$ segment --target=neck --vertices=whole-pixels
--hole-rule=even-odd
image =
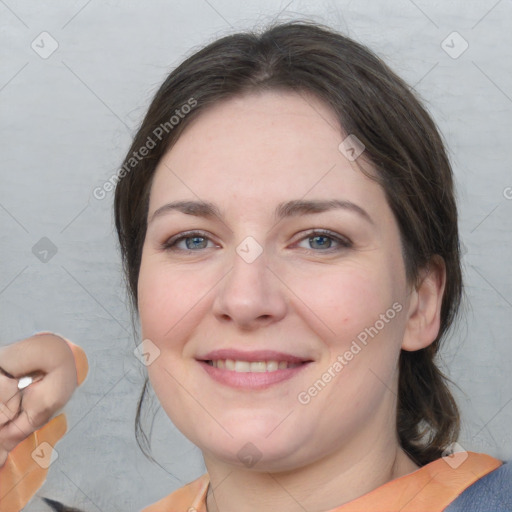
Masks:
[[[396,439],[394,443],[383,439],[372,448],[366,441],[351,446],[350,450],[343,450],[301,468],[290,471],[278,472],[260,472],[238,468],[205,458],[210,481],[206,504],[208,512],[268,512],[278,510],[289,512],[318,512],[327,511],[340,506],[365,494],[393,479],[401,477],[418,469],[417,465],[411,461],[399,446]]]

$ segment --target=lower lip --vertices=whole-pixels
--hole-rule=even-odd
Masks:
[[[235,388],[256,390],[259,389],[265,389],[275,384],[291,379],[306,368],[310,363],[304,363],[296,367],[284,369],[280,369],[270,372],[239,372],[218,368],[210,365],[204,361],[198,361],[212,379],[222,384]]]

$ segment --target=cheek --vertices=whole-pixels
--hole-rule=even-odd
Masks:
[[[393,394],[388,392],[395,387],[396,372],[404,326],[405,311],[403,291],[394,279],[395,275],[386,265],[364,266],[350,265],[336,272],[331,269],[324,277],[313,280],[300,293],[310,290],[307,306],[319,316],[325,325],[322,338],[325,349],[326,360],[320,365],[318,375],[304,383],[304,392],[316,386],[317,378],[325,384],[326,393],[321,392],[317,405],[326,422],[352,424],[367,421],[367,416],[372,410],[376,410],[385,398],[393,399]],[[324,384],[318,384],[320,390]]]
[[[395,374],[404,328],[404,295],[397,276],[386,263],[360,265],[355,263],[336,269],[325,269],[325,276],[318,272],[314,278],[302,283],[298,296],[307,297],[306,306],[315,314],[310,316],[309,325],[321,325],[315,332],[321,337],[326,355],[316,378],[332,382],[319,404],[324,403],[328,409],[334,407],[328,414],[338,418],[340,396],[346,404],[366,404],[374,408],[387,389],[393,389]],[[314,384],[314,380],[304,383],[305,389]],[[367,410],[365,405],[359,413]],[[317,315],[321,321],[315,319]]]
[[[307,278],[299,274],[294,277],[290,276],[290,287],[302,301],[301,309],[305,312],[309,308],[311,319],[315,318],[314,323],[319,325],[319,333],[324,340],[335,344],[344,343],[366,328],[372,325],[378,320],[380,315],[385,313],[399,297],[398,289],[389,277],[389,270],[380,265],[374,266],[348,263],[340,267],[330,266],[315,272],[313,277],[310,271]]]
[[[191,429],[187,423],[189,415],[186,411],[194,411],[194,403],[189,396],[201,396],[201,390],[197,390],[196,383],[188,378],[189,371],[187,353],[187,341],[199,323],[199,316],[204,314],[202,299],[205,293],[205,285],[195,272],[173,268],[156,257],[143,258],[138,285],[138,308],[143,339],[150,339],[159,350],[158,357],[146,368],[153,389],[166,414],[181,432]],[[187,389],[189,393],[183,393],[183,389]]]
[[[143,258],[138,285],[138,307],[143,337],[154,340],[158,345],[158,340],[169,339],[169,337],[179,337],[179,333],[190,323],[191,319],[201,308],[201,297],[205,294],[204,286],[197,274],[189,269],[180,271],[154,259],[146,262]]]

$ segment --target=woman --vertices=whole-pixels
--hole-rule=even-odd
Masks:
[[[203,453],[207,474],[144,510],[148,511],[314,510],[342,512],[360,510],[479,510],[478,499],[493,510],[503,510],[511,484],[509,465],[482,453],[449,454],[460,428],[457,407],[435,360],[441,342],[457,313],[462,288],[456,206],[450,165],[437,129],[408,86],[366,48],[326,28],[310,23],[291,23],[274,26],[262,34],[238,34],[218,40],[190,57],[169,75],[155,97],[120,170],[115,194],[115,218],[129,289],[141,323],[144,356],[151,384],[170,419]],[[67,399],[88,369],[81,349],[47,332],[6,348],[0,355],[0,364],[12,382],[36,369],[41,372],[27,388],[9,391],[2,437],[6,460],[0,478],[12,480],[12,489],[0,491],[0,512],[20,509],[44,480],[45,469],[34,467],[40,480],[29,483],[19,461],[38,450],[45,435],[52,446],[66,429],[61,416],[42,426]],[[61,376],[61,384],[43,394],[51,402],[30,421],[23,414],[25,397],[34,396],[51,376],[76,362],[77,374]],[[59,355],[59,363],[50,368],[20,363],[21,344],[32,355],[47,347]],[[32,426],[41,429],[20,443]]]

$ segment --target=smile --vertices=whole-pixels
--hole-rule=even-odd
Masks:
[[[278,370],[284,370],[290,368],[294,368],[303,363],[293,363],[285,361],[279,361],[274,360],[266,361],[249,361],[226,359],[220,359],[218,360],[210,360],[206,363],[216,368],[242,373],[246,373],[250,372],[255,373],[274,372]]]
[[[263,390],[294,378],[305,370],[314,361],[306,355],[293,354],[271,350],[259,350],[245,351],[237,349],[224,348],[214,350],[197,356],[196,359],[210,379],[225,386],[241,390]]]

